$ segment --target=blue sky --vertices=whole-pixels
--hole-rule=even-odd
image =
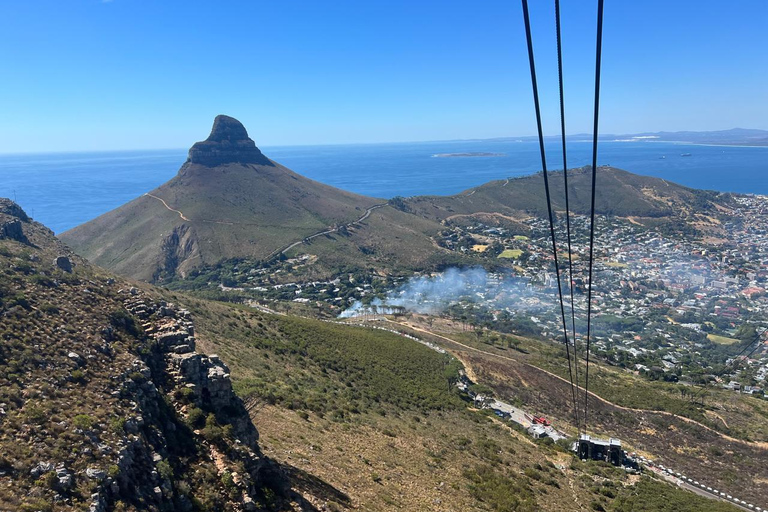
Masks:
[[[535,126],[520,3],[514,0],[473,2],[446,0],[267,1],[85,0],[5,0],[0,6],[0,153],[19,152],[165,148],[186,147],[206,136],[215,114],[224,113],[241,119],[259,145],[313,144],[482,138],[535,134]],[[748,128],[768,129],[768,1],[760,0],[711,1],[707,0],[606,0],[601,133]],[[596,1],[562,0],[568,132],[591,132],[592,92]],[[557,134],[558,118],[553,1],[530,0],[546,133]]]

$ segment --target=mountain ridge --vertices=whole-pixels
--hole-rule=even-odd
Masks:
[[[135,279],[156,282],[186,277],[192,270],[234,259],[268,260],[298,245],[293,254],[311,246],[320,256],[320,273],[331,274],[340,267],[401,268],[422,269],[454,256],[436,245],[434,237],[452,216],[488,213],[517,217],[543,214],[541,175],[491,182],[453,196],[421,196],[383,200],[344,191],[304,177],[265,157],[247,135],[245,128],[232,117],[217,116],[209,138],[192,146],[188,159],[174,178],[152,191],[89,222],[61,234],[62,240],[93,262]],[[710,208],[713,202],[726,201],[728,196],[698,191],[655,178],[641,176],[608,167],[599,168],[598,213],[620,216],[679,219],[681,211],[691,211],[693,207]],[[588,200],[587,168],[573,170],[572,211],[584,213]],[[553,179],[554,207],[562,209],[562,180]]]

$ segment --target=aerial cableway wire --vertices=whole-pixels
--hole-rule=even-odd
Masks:
[[[565,207],[568,261],[568,287],[570,294],[571,324],[572,324],[571,339],[573,346],[574,377],[577,391],[579,384],[578,352],[576,334],[574,296],[573,285],[574,281],[572,255],[569,197],[566,140],[566,132],[562,52],[562,46],[560,12],[560,0],[555,0],[556,37],[558,61],[558,73],[561,129]],[[577,429],[580,429],[578,391],[575,400]]]
[[[559,266],[549,185],[540,109],[534,57],[527,0],[522,0],[524,18],[532,84],[537,126],[543,173],[552,246],[557,281],[564,340],[568,362],[569,375],[574,411],[578,423],[578,408],[576,400],[577,393],[575,388],[571,362],[570,349],[562,289]]]
[[[585,382],[584,421],[584,429],[586,433],[588,423],[589,375],[589,359],[591,335],[591,320],[593,276],[594,235],[595,227],[595,210],[598,134],[599,106],[602,39],[603,15],[603,0],[598,0],[597,27],[595,79],[594,118],[593,132],[592,163],[591,202],[589,248],[588,279],[587,314],[586,357]]]

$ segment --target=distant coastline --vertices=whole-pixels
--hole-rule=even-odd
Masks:
[[[504,153],[480,152],[462,152],[460,153],[443,153],[433,154],[432,157],[441,158],[452,158],[475,157],[502,157],[507,155]]]
[[[355,193],[377,198],[420,195],[453,195],[491,181],[532,174],[542,170],[537,139],[516,144],[509,140],[372,144],[324,146],[269,146],[262,149],[268,157],[312,179]],[[149,192],[174,176],[187,157],[183,149],[163,151],[147,151],[50,154],[0,155],[0,197],[15,198],[35,219],[43,222],[56,232],[63,232]],[[655,141],[649,144],[601,141],[598,154],[600,163],[663,179],[694,188],[719,191],[768,195],[768,148],[683,142]],[[569,168],[589,165],[592,157],[591,142],[569,144]],[[505,156],[434,158],[433,154],[490,153]],[[560,152],[560,140],[547,141],[547,151]],[[684,152],[692,153],[692,157],[679,157]]]

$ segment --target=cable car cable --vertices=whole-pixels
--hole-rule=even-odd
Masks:
[[[595,204],[597,161],[599,106],[601,59],[602,45],[603,10],[604,0],[598,0],[595,81],[594,118],[593,133],[592,164],[591,201],[591,213],[588,273],[587,320],[586,353],[585,388],[584,429],[586,433],[588,422],[589,374],[589,359],[591,335],[591,321],[593,274],[594,236],[595,220]]]
[[[575,313],[573,285],[573,274],[572,251],[570,218],[566,138],[566,129],[564,99],[564,87],[562,57],[562,48],[560,6],[560,0],[555,0],[556,39],[557,45],[559,94],[562,148],[565,203],[566,213],[566,226],[568,257],[568,288],[570,292],[570,301],[572,332],[571,337],[573,345],[573,356],[575,381],[577,391],[579,385],[578,354],[576,336]],[[576,428],[580,430],[579,411],[576,415]],[[576,402],[577,411],[579,410],[577,393]]]
[[[563,329],[564,340],[568,362],[569,376],[574,407],[574,415],[578,417],[578,409],[571,362],[570,349],[560,275],[552,209],[544,144],[539,100],[534,57],[527,0],[522,0],[524,18],[531,76],[539,143],[547,204],[548,215],[556,275],[557,279],[558,291]]]

